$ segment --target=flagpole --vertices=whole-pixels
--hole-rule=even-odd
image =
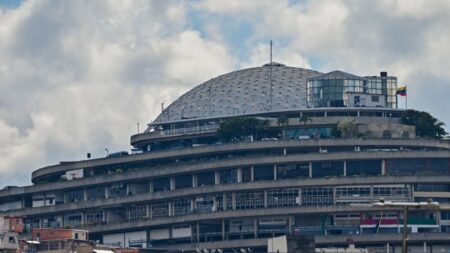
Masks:
[[[407,100],[408,95],[407,86],[404,87],[406,87],[405,102],[405,108],[408,109],[408,105]]]

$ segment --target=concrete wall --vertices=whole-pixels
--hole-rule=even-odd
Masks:
[[[416,137],[415,130],[415,126],[411,126],[402,124],[394,123],[368,123],[370,124],[358,125],[357,128],[357,132],[361,135],[370,138],[385,138],[384,134],[387,130],[391,136],[390,138],[408,138],[412,139]]]
[[[22,201],[15,201],[11,202],[8,202],[0,204],[0,211],[16,210],[21,209],[22,209]]]

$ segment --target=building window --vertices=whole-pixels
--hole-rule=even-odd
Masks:
[[[95,200],[104,199],[105,197],[105,189],[102,187],[96,187],[94,188],[90,188],[86,190],[87,200]]]
[[[298,195],[298,189],[275,189],[271,190],[267,190],[267,197],[268,207],[293,207],[298,205],[297,201]]]
[[[205,196],[201,197],[197,197],[195,201],[196,209],[197,212],[202,213],[207,213],[215,211],[216,209],[214,205],[214,198],[210,196]]]
[[[377,175],[381,175],[381,160],[353,160],[351,161],[347,161],[347,163],[346,172],[347,176],[353,176],[357,175],[364,176],[370,175],[373,176]]]
[[[151,209],[152,217],[164,217],[169,216],[169,203],[167,202],[162,202],[160,203],[155,203],[151,205]]]
[[[228,170],[224,170],[220,171],[220,184],[230,184],[237,183],[237,169],[230,169]]]
[[[75,191],[71,191],[67,192],[67,201],[70,202],[76,202],[83,201],[84,199],[84,191],[82,190],[73,190]]]
[[[315,177],[339,176],[343,175],[343,161],[336,161],[332,162],[313,162],[312,165],[312,176]]]
[[[245,167],[247,168],[242,168],[242,182],[250,182],[251,180],[251,168],[249,167]]]
[[[264,206],[264,192],[262,191],[257,191],[255,192],[242,192],[236,193],[236,209],[246,209],[263,208]]]
[[[101,210],[98,210],[94,211],[87,211],[86,214],[86,223],[89,224],[93,225],[98,224],[103,222],[103,211]]]
[[[132,206],[128,208],[128,220],[135,220],[142,219],[145,217],[147,217],[147,209],[146,205],[135,205],[137,206]]]
[[[174,177],[175,183],[175,189],[181,189],[188,188],[192,188],[192,175],[179,175],[181,176],[176,176]]]
[[[153,188],[154,192],[165,191],[171,190],[170,189],[170,178],[158,178],[153,180]]]
[[[374,102],[379,102],[379,96],[371,96],[371,101]]]
[[[273,165],[269,165],[267,166],[258,166],[254,167],[254,179],[255,181],[264,180],[274,180],[274,167]]]
[[[174,201],[174,215],[177,216],[186,215],[191,213],[192,208],[190,199],[179,199]]]
[[[309,164],[307,163],[303,163],[299,164],[291,164],[277,165],[277,179],[284,179],[301,178],[305,178],[309,177]]]
[[[323,187],[325,188],[303,188],[302,191],[302,205],[318,205],[316,206],[325,205],[332,205],[333,203],[333,189],[328,187]]]
[[[213,172],[205,172],[203,173],[198,173],[197,176],[197,185],[199,186],[214,185],[215,183],[215,173]]]
[[[124,183],[115,183],[110,186],[109,193],[110,197],[117,197],[126,196],[127,190],[126,184]]]
[[[68,214],[64,216],[64,226],[67,227],[67,226],[72,228],[76,227],[81,226],[82,222],[82,214]]]

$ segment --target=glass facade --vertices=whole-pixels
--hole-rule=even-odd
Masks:
[[[397,99],[396,95],[397,81],[396,77],[380,76],[360,77],[338,71],[336,71],[313,78],[307,79],[307,101],[308,107],[333,107],[362,106],[379,106],[380,98],[378,95],[382,96],[386,99],[383,107],[392,108],[397,108]],[[356,94],[354,103],[350,103],[348,94]],[[369,100],[367,103],[360,103],[360,99]],[[366,98],[361,95],[373,95]]]
[[[386,161],[386,174],[389,175],[401,176],[408,175],[424,175],[422,176],[431,175],[449,175],[450,166],[449,159],[390,159]]]

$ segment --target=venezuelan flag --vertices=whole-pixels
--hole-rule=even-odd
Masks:
[[[403,86],[396,89],[396,95],[405,96],[407,95],[407,87],[405,86]]]

